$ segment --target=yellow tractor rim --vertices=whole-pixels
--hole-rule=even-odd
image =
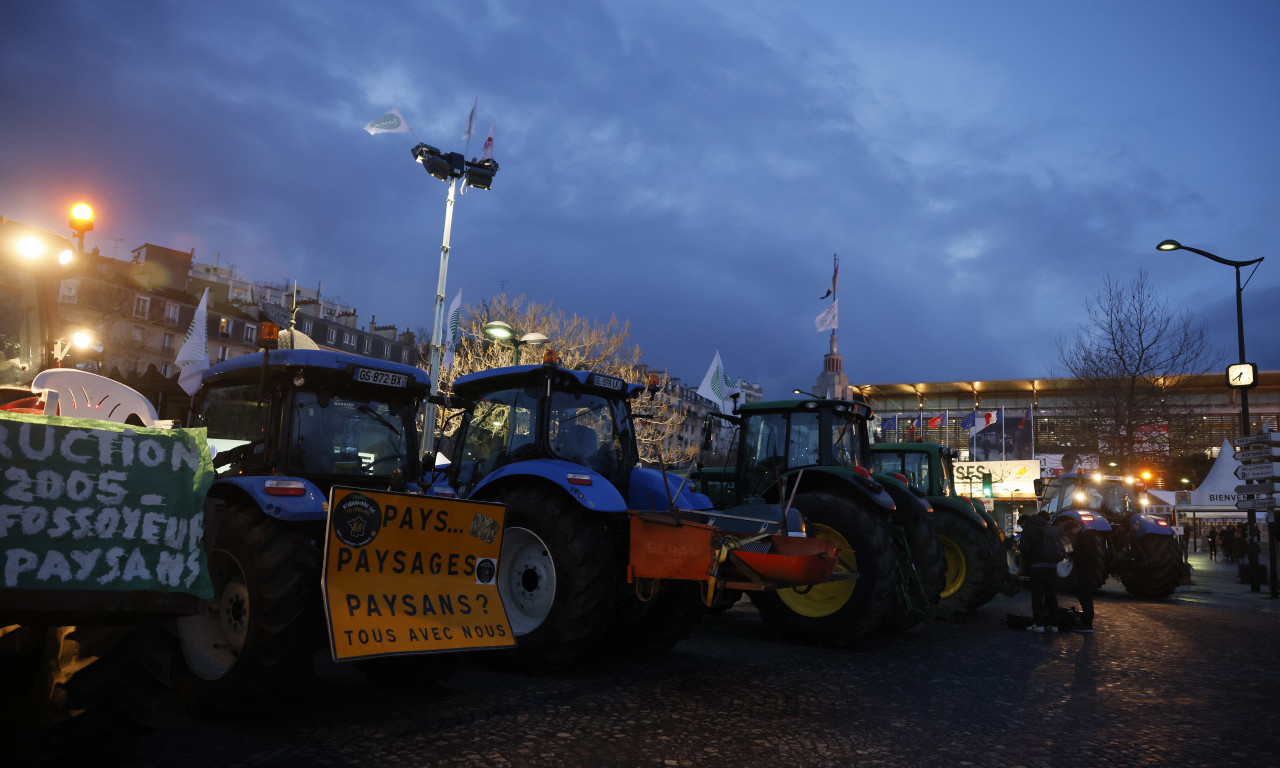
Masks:
[[[967,577],[967,562],[963,552],[956,542],[948,537],[939,535],[939,540],[942,546],[946,567],[945,582],[940,597],[944,599],[954,595],[963,585]]]
[[[777,594],[784,604],[797,615],[813,618],[818,618],[832,615],[846,605],[854,593],[858,582],[854,579],[843,579],[805,587],[778,590]],[[857,561],[853,549],[845,538],[833,528],[811,522],[805,528],[814,537],[835,541],[839,550],[836,573],[857,573]]]

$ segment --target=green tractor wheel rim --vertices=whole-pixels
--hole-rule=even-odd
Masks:
[[[944,586],[939,599],[948,598],[960,590],[967,578],[967,562],[963,551],[953,539],[939,534],[946,566],[946,572]]]
[[[778,589],[777,595],[788,608],[799,615],[812,618],[818,618],[832,615],[845,606],[851,598],[858,582],[854,579],[845,579],[799,588]],[[853,549],[845,538],[833,528],[811,522],[805,527],[813,537],[835,541],[839,549],[839,558],[836,572],[857,572],[857,562]]]

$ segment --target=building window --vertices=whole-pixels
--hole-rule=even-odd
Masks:
[[[179,320],[179,312],[180,308],[178,304],[170,302],[167,302],[165,306],[165,324],[174,327],[178,326]]]
[[[136,343],[142,343],[144,339],[144,328],[141,326],[133,326],[130,330],[130,340]]]
[[[138,296],[135,300],[133,315],[136,317],[143,318],[147,317],[149,312],[150,296]]]
[[[366,355],[369,353],[371,345],[371,340],[366,336],[362,341],[361,348],[362,346],[361,352]]]
[[[165,333],[162,338],[162,351],[166,353],[171,353],[173,350],[175,336],[173,334]]]
[[[232,323],[230,319],[224,317],[220,318],[219,327],[219,335],[224,338],[230,336]]]
[[[343,337],[343,342],[344,346],[354,347],[355,343],[355,335],[351,332],[344,332]]]
[[[170,374],[170,370],[171,366],[169,362],[161,362],[159,365],[159,371],[161,375],[166,377]]]
[[[336,344],[337,335],[337,331],[333,328],[329,328],[327,331],[327,343],[332,346],[332,345]]]
[[[408,349],[402,349],[400,357],[402,363],[408,363]]]
[[[220,362],[228,360],[228,347],[224,345],[219,345],[219,350],[218,361]]]
[[[382,348],[381,357],[384,359],[391,360],[391,345],[383,343]]]
[[[246,324],[244,330],[244,342],[252,344],[256,341],[257,335],[257,328],[250,324]]]
[[[313,321],[308,319],[309,320],[303,320],[301,324],[300,323],[301,330],[304,335],[311,336],[313,329]]]

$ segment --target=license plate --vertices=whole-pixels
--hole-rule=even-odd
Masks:
[[[364,368],[357,368],[356,377],[357,382],[402,388],[407,386],[408,378],[407,374],[389,372],[380,370]]]

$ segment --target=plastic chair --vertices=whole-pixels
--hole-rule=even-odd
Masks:
[[[42,371],[32,381],[32,389],[45,391],[45,415],[86,418],[124,423],[132,416],[148,427],[160,426],[158,413],[153,405],[142,394],[123,384],[103,376],[73,368],[59,368]]]

